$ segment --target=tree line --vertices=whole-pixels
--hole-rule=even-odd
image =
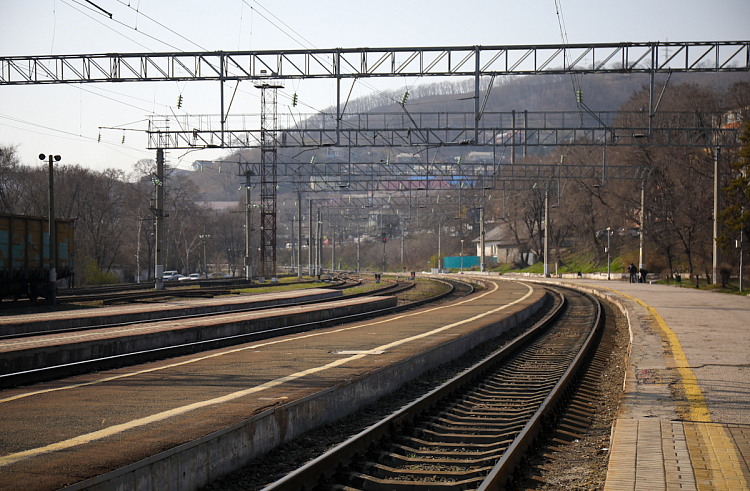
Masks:
[[[637,262],[640,223],[644,223],[647,269],[669,277],[684,273],[695,280],[711,275],[713,236],[713,169],[717,148],[709,137],[689,148],[654,145],[610,146],[605,150],[608,165],[648,169],[634,179],[578,179],[560,183],[551,174],[548,185],[504,194],[494,189],[494,199],[481,200],[486,191],[465,189],[464,203],[484,203],[487,228],[504,223],[528,259],[530,253],[543,260],[544,193],[549,188],[554,205],[550,218],[551,262],[564,266],[572,254],[589,253],[598,264],[605,258],[606,228],[616,231],[610,238],[611,249],[621,256],[621,264]],[[130,173],[114,169],[96,171],[77,164],[55,165],[56,216],[75,220],[77,284],[153,278],[154,246],[153,181],[149,178],[156,164],[150,160],[140,160]],[[169,172],[165,181],[165,267],[186,274],[208,270],[240,273],[245,257],[245,205],[240,200],[235,207],[217,212],[201,201],[200,191],[187,172]],[[439,208],[421,211],[422,217],[408,221],[404,245],[404,267],[413,271],[436,263],[436,234],[442,233],[443,255],[457,254],[463,238],[466,254],[475,253],[471,241],[479,235],[478,214]],[[750,83],[740,82],[718,88],[688,84],[657,85],[657,94],[663,92],[658,113],[720,118],[702,124],[746,126],[750,104]],[[746,128],[738,149],[724,148],[720,157],[724,228],[720,240],[726,264],[736,269],[739,259],[735,243],[741,228],[747,241],[750,222],[750,192],[748,186],[748,167],[750,160],[750,134]],[[14,146],[0,146],[0,213],[46,216],[47,211],[47,165],[22,165]],[[566,165],[602,166],[604,146],[562,146],[517,160],[517,164],[556,163],[564,156]],[[337,235],[337,261],[352,269],[356,264],[355,238],[363,233],[344,219],[326,235]],[[288,228],[295,214],[295,198],[280,198],[278,252],[279,264],[289,264],[291,252],[283,247],[292,240]],[[639,117],[642,107],[648,107],[649,91],[645,87],[633,93],[621,107],[621,118]],[[446,86],[439,82],[414,91],[415,95],[464,94],[474,89],[460,83]],[[382,242],[361,243],[361,264],[374,269],[382,263]],[[386,243],[386,262],[397,270],[401,266],[399,232]],[[258,271],[258,233],[252,232],[251,251],[254,271]],[[375,109],[382,94],[352,106]],[[642,186],[645,190],[646,204],[644,215],[640,203]],[[668,136],[656,132],[653,137],[656,144]],[[324,256],[333,260],[330,243]],[[259,230],[257,212],[251,226]],[[503,80],[504,87],[521,81]]]

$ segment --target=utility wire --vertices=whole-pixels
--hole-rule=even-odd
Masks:
[[[184,51],[172,45],[153,36],[128,25],[120,21],[110,17],[110,20],[126,28],[131,29],[139,33],[144,36],[163,44],[177,51],[184,52]],[[70,0],[75,3],[84,7],[87,7],[78,0]],[[139,43],[138,44],[150,51],[154,51]],[[68,5],[72,7],[66,0],[60,0]],[[105,24],[100,22],[103,26],[110,27]],[[88,16],[88,15],[83,12],[79,11],[79,12],[83,13]]]
[[[186,37],[177,32],[153,18],[133,7],[127,3],[122,0],[118,0],[118,2],[150,20],[160,26],[179,37],[188,42],[196,46],[204,51],[208,51],[207,49],[197,43]]]

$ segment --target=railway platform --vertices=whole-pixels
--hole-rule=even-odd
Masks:
[[[624,398],[613,431],[605,491],[750,490],[750,298],[665,285],[586,279],[550,279],[544,280],[594,289],[603,292],[625,307],[629,319],[631,343]]]
[[[464,298],[365,321],[258,341],[156,362],[0,391],[0,489],[42,491],[57,489],[196,489],[311,428],[331,423],[384,396],[420,374],[519,324],[545,302],[545,290],[525,283],[486,280],[484,289]]]
[[[248,295],[224,296],[205,299],[180,299],[148,304],[142,303],[103,307],[53,311],[30,314],[0,315],[0,335],[13,335],[121,323],[163,319],[171,317],[222,312],[239,309],[259,308],[284,305],[297,302],[316,301],[342,297],[342,291],[320,288],[306,289]]]

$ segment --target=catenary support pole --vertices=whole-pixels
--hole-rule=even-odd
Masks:
[[[720,168],[721,164],[721,147],[716,146],[714,154],[714,184],[713,230],[713,284],[719,284],[719,271],[722,260],[721,250],[718,243],[718,239],[721,232],[721,224],[718,217],[721,212],[721,172]]]
[[[156,201],[155,218],[156,222],[155,241],[155,288],[162,291],[164,287],[163,281],[164,261],[163,251],[164,239],[164,191],[164,149],[157,149],[156,162],[157,166],[156,175]]]
[[[549,217],[550,213],[549,212],[550,208],[549,203],[549,189],[545,190],[544,215],[544,277],[550,277],[549,266]]]
[[[55,208],[54,204],[55,200],[54,185],[54,160],[60,161],[60,156],[53,156],[51,153],[48,157],[49,198],[49,254],[51,265],[49,272],[49,293],[48,302],[50,306],[55,307],[56,303],[57,278],[58,260],[57,233],[55,219]],[[44,159],[43,153],[39,158]]]
[[[640,229],[639,252],[639,270],[645,269],[644,245],[645,229],[645,200],[646,178],[642,179],[641,194],[641,199],[640,222]]]
[[[308,199],[309,206],[308,225],[309,232],[308,249],[308,271],[310,276],[314,276],[313,267],[313,252],[314,242],[313,219],[313,212],[312,199]]]
[[[246,253],[244,258],[245,270],[245,277],[249,282],[252,278],[252,264],[251,260],[252,254],[251,242],[252,230],[252,211],[251,194],[250,177],[247,173],[245,182],[246,192],[245,223],[245,231]]]
[[[480,210],[480,269],[483,273],[486,269],[485,258],[485,237],[484,214],[484,206]]]
[[[297,262],[297,275],[298,279],[302,279],[302,252],[301,254],[302,246],[302,213],[301,194],[299,191],[297,194]]]

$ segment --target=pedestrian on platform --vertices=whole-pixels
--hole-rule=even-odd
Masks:
[[[636,283],[637,281],[636,275],[637,273],[637,269],[635,265],[631,263],[628,267],[629,278],[629,282],[632,283]]]
[[[642,283],[646,283],[646,278],[648,273],[646,269],[645,271],[645,268],[640,268],[639,272],[640,274],[640,282]]]

